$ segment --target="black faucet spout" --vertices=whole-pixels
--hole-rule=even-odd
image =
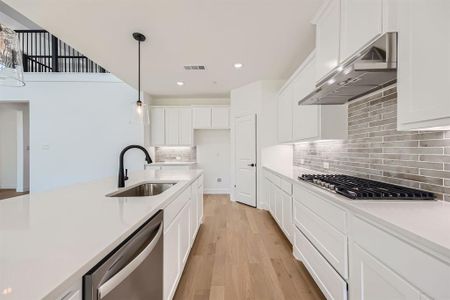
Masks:
[[[129,145],[122,150],[120,154],[119,161],[118,187],[120,188],[125,187],[125,182],[128,178],[126,169],[124,169],[124,156],[127,151],[131,149],[139,149],[143,151],[145,155],[145,159],[149,165],[153,162],[147,150],[143,147],[139,145]]]

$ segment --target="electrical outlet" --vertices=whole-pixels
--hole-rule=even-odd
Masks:
[[[330,165],[329,167],[329,162],[323,162],[323,168],[325,169],[329,169]]]
[[[300,164],[303,164],[301,165],[305,164],[305,160],[304,159],[300,159]]]
[[[222,182],[222,178],[217,178],[217,182],[220,182],[218,183]]]

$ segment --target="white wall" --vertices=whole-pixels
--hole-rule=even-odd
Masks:
[[[130,123],[133,104],[136,100],[136,91],[110,74],[42,74],[36,73],[25,76],[26,86],[22,88],[1,87],[0,101],[30,101],[30,188],[32,192],[47,190],[57,187],[109,176],[115,176],[118,169],[118,159],[121,149],[130,144],[143,144],[144,140],[142,124]],[[143,169],[144,161],[143,154],[133,149],[126,157],[126,167],[131,170],[136,169]]]
[[[267,206],[264,200],[260,195],[262,195],[262,167],[263,163],[262,156],[262,148],[277,144],[277,121],[276,123],[277,107],[276,102],[278,91],[284,82],[279,80],[273,80],[271,81],[259,81],[231,91],[231,164],[232,168],[231,179],[231,187],[232,185],[231,196],[232,200],[235,200],[235,167],[234,122],[235,118],[247,114],[256,114],[257,120],[257,198],[257,208],[266,208]]]
[[[23,190],[29,190],[29,153],[27,149],[29,145],[29,114],[28,103],[4,103],[0,102],[0,188],[17,188],[17,174],[19,171],[17,161],[17,141],[18,137],[17,130],[17,114],[20,110],[23,114],[23,143],[24,149],[23,170],[19,170],[22,175],[23,173]]]
[[[230,135],[230,130],[195,130],[195,140],[197,147],[197,161],[200,168],[204,170],[204,189],[206,194],[228,194],[230,189],[230,170],[231,158]],[[222,178],[222,182],[218,182],[218,178]]]

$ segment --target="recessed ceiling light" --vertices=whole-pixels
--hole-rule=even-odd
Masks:
[[[178,81],[176,84],[179,86],[183,86],[184,84],[184,82],[182,81]]]
[[[234,66],[234,68],[239,69],[243,67],[243,64],[241,63],[235,63]]]

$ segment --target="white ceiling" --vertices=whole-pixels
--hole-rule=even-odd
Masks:
[[[202,96],[227,95],[230,90],[257,80],[287,78],[314,47],[314,28],[310,21],[324,0],[57,0],[2,0],[33,21],[67,42],[129,84],[137,86],[136,63],[137,47],[130,34],[136,31],[141,32],[147,36],[147,41],[142,46],[142,84],[145,91],[153,95],[166,96]],[[207,66],[207,71],[201,72],[183,70],[185,64],[203,64]],[[233,64],[238,62],[245,64],[241,70],[234,69]],[[176,85],[176,81],[184,81],[185,85],[181,87]]]

